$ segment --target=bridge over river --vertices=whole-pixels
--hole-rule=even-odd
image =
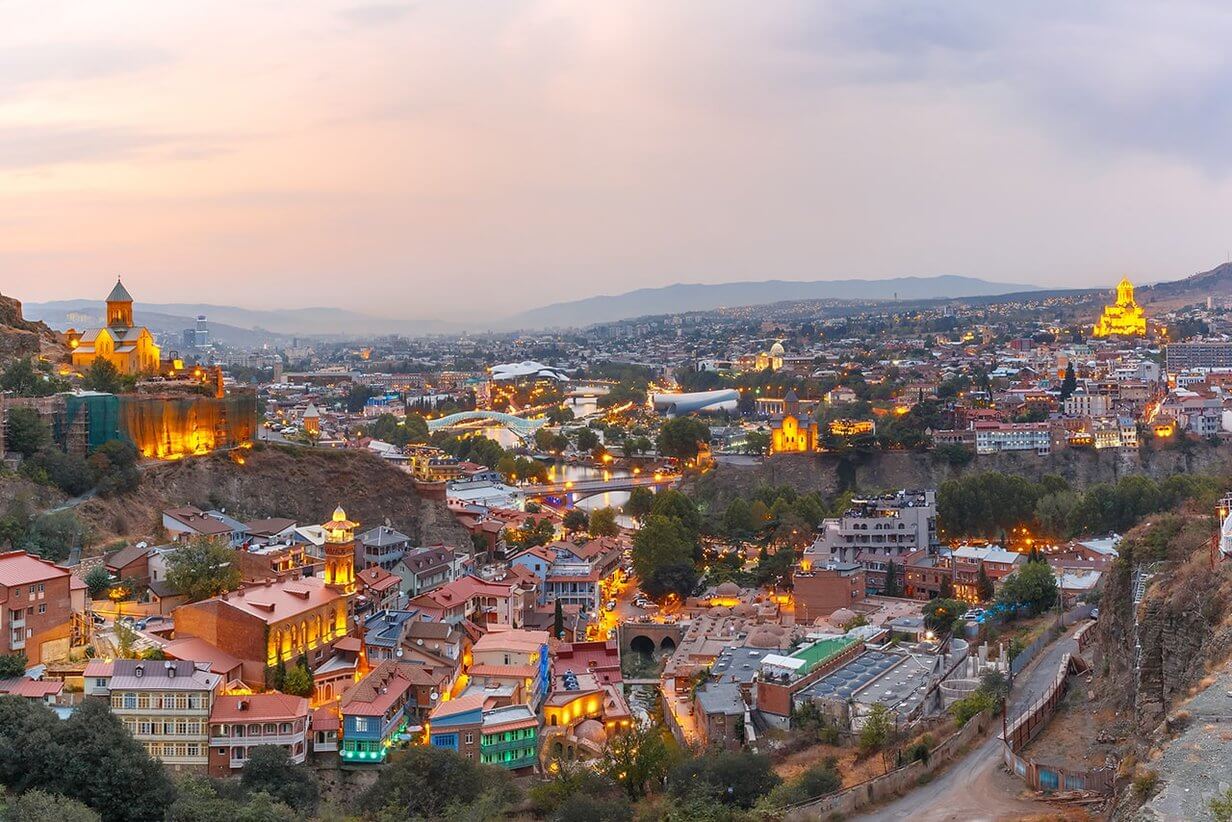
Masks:
[[[661,490],[678,485],[682,477],[678,474],[661,473],[656,475],[637,475],[614,477],[603,479],[551,482],[521,486],[519,490],[525,497],[551,497],[572,496],[579,499],[609,492],[630,491],[636,488],[650,488]]]

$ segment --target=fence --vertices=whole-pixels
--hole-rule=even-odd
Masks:
[[[922,777],[929,775],[945,765],[992,724],[992,713],[985,711],[973,717],[961,728],[931,750],[927,762],[916,761],[836,793],[788,806],[782,809],[782,818],[787,822],[801,822],[818,819],[833,814],[844,816],[854,813],[867,806],[901,794],[915,787]]]
[[[1032,760],[1022,756],[1018,753],[1046,726],[1066,693],[1069,672],[1073,656],[1065,653],[1060,663],[1057,675],[1041,697],[1010,722],[1002,734],[1003,759],[1007,767],[1026,782],[1028,786],[1037,790],[1085,790],[1111,794],[1115,772],[1113,768],[1100,768],[1085,770]],[[1094,623],[1090,623],[1077,631],[1074,637],[1081,649]]]
[[[1016,676],[1027,666],[1041,649],[1050,644],[1057,634],[1063,631],[1065,627],[1079,620],[1088,618],[1094,606],[1089,604],[1082,604],[1064,613],[1050,624],[1048,628],[1033,642],[1012,659],[1010,663],[1010,670],[1012,675]]]

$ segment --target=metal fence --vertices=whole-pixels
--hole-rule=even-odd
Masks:
[[[1066,626],[1071,625],[1077,621],[1088,618],[1095,606],[1088,604],[1082,604],[1064,613],[1058,618],[1054,619],[1048,627],[1037,639],[1024,649],[1010,661],[1010,670],[1012,675],[1018,675],[1034,658],[1040,650],[1051,643],[1055,636],[1062,632]]]

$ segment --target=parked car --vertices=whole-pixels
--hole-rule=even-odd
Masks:
[[[608,612],[615,610],[616,606],[616,600],[612,599],[607,602],[605,608]]]

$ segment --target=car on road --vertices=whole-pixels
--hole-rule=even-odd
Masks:
[[[615,610],[616,606],[616,600],[612,599],[607,602],[605,608],[608,612]]]

